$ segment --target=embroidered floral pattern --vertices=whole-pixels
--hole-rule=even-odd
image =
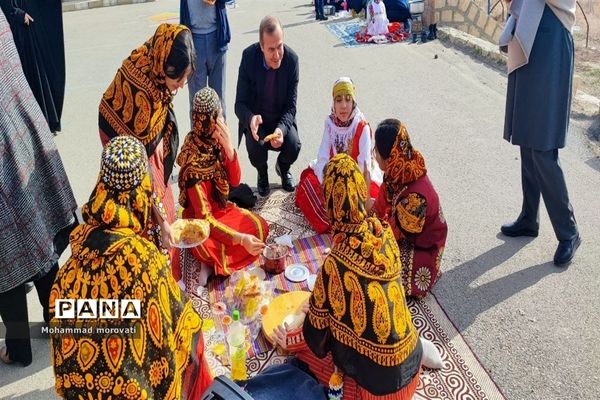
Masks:
[[[416,272],[413,279],[415,285],[419,290],[424,291],[429,290],[432,280],[431,274],[430,270],[426,267],[419,267]]]

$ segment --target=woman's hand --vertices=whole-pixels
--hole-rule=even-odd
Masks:
[[[239,243],[241,244],[248,253],[255,256],[261,253],[265,246],[264,242],[263,242],[255,236],[247,234],[239,234],[241,235]]]
[[[24,24],[29,26],[31,22],[34,22],[34,20],[29,14],[25,13],[24,18]]]
[[[302,306],[301,311],[305,314],[307,314],[310,308],[310,304],[308,299]]]
[[[227,156],[228,160],[233,160],[235,154],[233,146],[231,142],[230,131],[227,125],[223,119],[219,117],[216,122],[217,127],[213,133],[213,137],[220,145],[223,149]]]
[[[274,331],[271,338],[278,346],[284,350],[288,349],[287,348],[287,334],[288,330],[287,328],[287,324],[277,326]]]
[[[174,242],[170,225],[166,220],[164,220],[160,223],[161,231],[161,239],[163,248],[167,249],[168,251],[172,247]]]
[[[370,213],[373,207],[374,203],[374,199],[370,197],[370,194],[367,198],[366,205],[365,204],[366,212],[369,213]]]

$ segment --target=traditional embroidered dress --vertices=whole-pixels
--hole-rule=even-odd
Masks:
[[[160,24],[152,38],[131,53],[118,70],[113,81],[103,95],[99,108],[99,124],[101,140],[104,145],[109,139],[121,135],[133,136],[143,143],[148,154],[152,177],[152,186],[155,202],[164,219],[171,223],[175,220],[175,206],[174,197],[169,183],[179,143],[177,125],[172,105],[173,93],[166,87],[164,64],[170,54],[173,43],[178,34],[187,29],[184,25]],[[157,246],[161,245],[159,226],[154,226],[154,241]]]
[[[322,193],[323,171],[329,160],[334,156],[341,153],[349,154],[358,164],[363,174],[369,174],[371,181],[370,196],[376,199],[382,179],[382,173],[372,158],[372,134],[369,124],[355,102],[352,112],[347,122],[342,122],[336,117],[333,103],[331,113],[325,120],[324,131],[317,158],[311,162],[308,168],[303,171],[296,193],[296,204],[300,209],[309,223],[317,233],[324,233],[330,231],[330,224],[326,214]],[[355,91],[354,86],[350,78],[342,77],[335,82],[332,93],[334,104],[336,96],[349,95],[355,100]]]
[[[388,26],[389,22],[387,17],[385,3],[381,0],[377,1],[371,0],[366,8],[367,12],[367,18],[366,16],[367,23],[366,30],[366,34],[370,36],[386,35],[389,33]]]
[[[231,161],[223,153],[221,147],[213,137],[216,127],[216,122],[220,109],[220,101],[214,89],[207,87],[198,92],[194,98],[192,115],[193,129],[187,136],[177,161],[181,168],[179,175],[179,185],[180,191],[179,202],[184,209],[183,218],[197,218],[206,219],[211,225],[210,237],[202,244],[191,250],[192,254],[198,260],[214,267],[216,275],[225,276],[252,263],[258,257],[247,252],[242,245],[233,243],[234,236],[241,232],[255,236],[262,241],[266,240],[269,232],[268,224],[263,218],[228,201],[229,187],[240,185],[241,173],[237,153]]]
[[[403,272],[403,281],[407,296],[423,297],[432,289],[441,274],[440,266],[448,230],[443,214],[437,193],[428,177],[424,159],[421,153],[412,147],[406,127],[402,124],[393,146],[384,175],[384,181],[379,196],[376,200],[373,209],[380,218],[387,220],[392,228],[400,249]]]
[[[365,206],[367,195],[366,184],[356,164],[348,155],[339,154],[330,161],[325,172],[324,189],[328,215],[332,221],[333,241],[332,249],[318,273],[314,290],[310,298],[310,307],[302,328],[288,333],[288,349],[298,353],[298,357],[307,363],[322,384],[339,383],[340,377],[336,374],[330,383],[329,379],[336,367],[343,375],[343,399],[410,399],[416,390],[422,354],[421,345],[407,306],[402,285],[399,250],[389,226],[374,217],[367,217]]]
[[[141,299],[141,319],[126,320],[122,318],[95,320],[52,319],[52,327],[60,329],[77,327],[89,329],[100,326],[107,328],[134,328],[136,332],[132,334],[88,332],[84,334],[52,333],[51,348],[57,394],[68,399],[180,399],[183,391],[185,396],[199,396],[212,380],[203,357],[203,342],[200,330],[202,321],[182,292],[168,270],[166,257],[160,253],[154,244],[141,236],[151,213],[151,186],[144,146],[133,137],[120,137],[110,141],[103,151],[100,178],[88,202],[82,210],[85,223],[77,227],[71,235],[72,256],[58,273],[50,295],[51,315],[55,314],[55,299]]]

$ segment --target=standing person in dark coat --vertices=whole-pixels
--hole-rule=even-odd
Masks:
[[[296,124],[296,112],[297,90],[299,78],[299,66],[297,54],[283,42],[283,30],[279,19],[267,15],[260,23],[259,34],[259,42],[251,45],[244,50],[239,69],[236,96],[235,111],[239,121],[239,130],[238,145],[241,141],[242,136],[246,135],[246,146],[251,164],[258,170],[257,188],[260,195],[265,196],[270,193],[269,179],[267,170],[268,150],[279,152],[275,171],[280,176],[283,189],[291,193],[296,189],[290,170],[291,165],[296,161],[301,147]]]
[[[61,118],[63,106],[65,87],[65,60],[62,9],[62,4],[60,0],[0,0],[0,5],[10,25],[26,79],[40,107],[52,133],[61,132]]]
[[[385,4],[387,13],[388,20],[391,22],[400,22],[404,23],[411,18],[409,7],[408,0],[385,0]]]
[[[560,162],[558,149],[565,147],[570,114],[574,60],[574,47],[571,31],[575,20],[576,0],[512,0],[510,7],[510,17],[500,40],[501,48],[508,51],[508,84],[504,135],[505,139],[520,147],[523,200],[521,212],[516,221],[502,226],[501,231],[508,236],[538,236],[540,195],[543,198],[559,244],[554,257],[554,263],[558,266],[564,266],[570,263],[581,241]]]
[[[49,308],[50,290],[59,268],[57,261],[68,244],[69,235],[76,223],[74,213],[77,206],[63,165],[47,123],[24,76],[9,25],[2,11],[0,11],[0,144],[0,232],[0,318],[6,327],[5,342],[0,344],[0,360],[5,363],[19,363],[27,367],[32,361],[26,290],[26,282],[34,282],[45,320],[49,320]]]

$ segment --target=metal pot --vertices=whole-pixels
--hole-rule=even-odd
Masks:
[[[263,249],[262,256],[262,268],[267,272],[274,274],[278,274],[282,273],[285,269],[286,265],[286,258],[290,255],[290,251],[288,246],[281,245],[277,244],[272,244],[267,246]]]

